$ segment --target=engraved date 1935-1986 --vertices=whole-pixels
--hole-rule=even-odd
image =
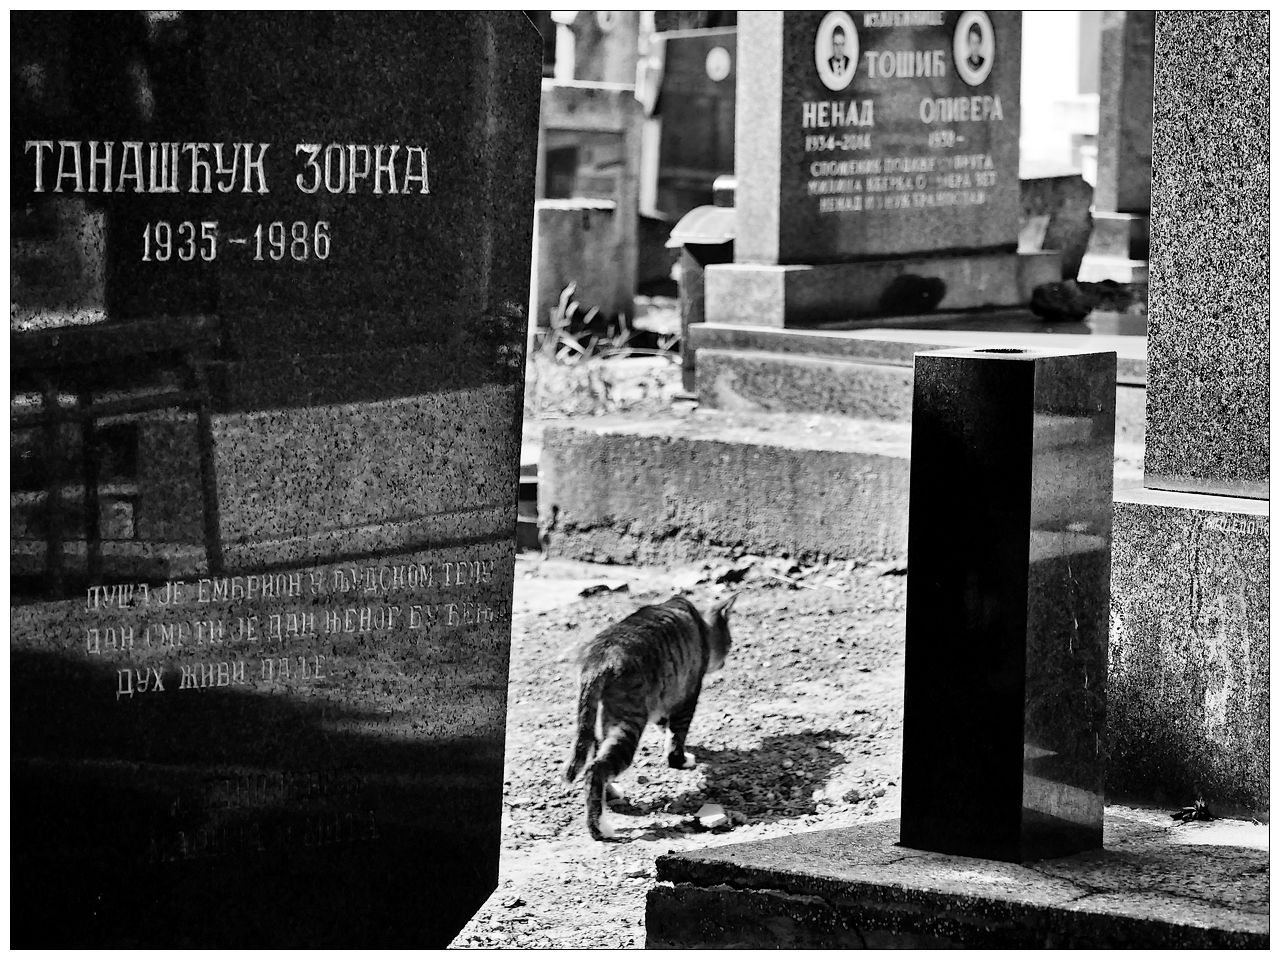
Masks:
[[[247,236],[225,237],[222,242],[253,251],[253,261],[263,260],[304,262],[309,259],[326,260],[330,253],[330,225],[328,221],[320,220],[315,222],[297,221],[287,225],[281,221],[258,225]],[[215,261],[219,252],[219,225],[217,221],[184,221],[177,223],[162,220],[147,224],[144,231],[141,260],[145,262],[167,262],[175,258],[188,263],[198,258],[205,261]]]

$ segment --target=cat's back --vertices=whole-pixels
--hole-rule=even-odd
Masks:
[[[676,595],[663,603],[643,606],[622,620],[604,629],[585,646],[582,652],[581,663],[585,670],[640,668],[652,670],[677,663],[691,667],[700,666],[698,662],[705,659],[705,624],[696,607],[684,597]]]

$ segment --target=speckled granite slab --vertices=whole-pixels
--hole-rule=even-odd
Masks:
[[[108,391],[129,401],[131,411],[101,424],[101,484],[86,479],[76,425],[67,424],[68,454],[43,456],[66,476],[61,494],[31,488],[78,515],[27,533],[26,573],[45,582],[10,613],[12,944],[30,948],[425,948],[445,946],[497,884],[524,365],[542,42],[522,12],[142,12],[13,14],[14,314],[30,321],[16,365],[37,405],[97,404]],[[94,573],[81,488],[103,490],[125,517],[104,533],[103,572]],[[152,403],[148,393],[195,369],[203,381],[173,402]],[[68,325],[65,307],[98,297],[92,324]],[[62,555],[65,578],[40,567]]]
[[[1268,63],[1269,11],[1165,11],[1157,13],[1151,203],[1146,486],[1166,490],[1267,499],[1269,495],[1269,234]]]
[[[892,820],[662,857],[658,861],[658,884],[650,891],[646,915],[647,946],[663,948],[1046,948],[1066,949],[1141,948],[1266,948],[1269,944],[1269,862],[1266,827],[1237,822],[1173,824],[1165,814],[1121,808],[1107,808],[1103,849],[1039,863],[1011,864],[911,850],[898,844],[899,822]]]

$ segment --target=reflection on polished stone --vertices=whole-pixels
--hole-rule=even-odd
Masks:
[[[1016,862],[1061,856],[1101,846],[1116,354],[964,349],[921,353],[916,356],[912,441],[901,843],[919,849]]]

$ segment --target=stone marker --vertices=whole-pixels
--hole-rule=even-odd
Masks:
[[[1015,862],[1065,855],[1101,846],[1116,360],[1115,353],[1064,353],[994,348],[920,353],[916,359],[912,430],[901,835],[903,846]]]
[[[52,600],[15,606],[11,618],[11,914],[16,947],[442,947],[497,885],[517,486],[539,88],[539,34],[522,14],[378,13],[15,14],[13,115],[14,361],[15,475],[14,516],[33,528],[15,536],[13,568]],[[40,265],[100,263],[66,298]],[[51,236],[40,224],[61,218],[78,227]]]
[[[871,316],[1025,304],[1034,285],[1058,278],[1057,258],[1051,254],[1016,255],[1019,221],[1018,160],[1021,14],[1007,11],[835,11],[827,12],[743,12],[739,24],[736,158],[738,235],[734,264],[707,269],[707,320],[714,323],[754,323],[784,326]]]

